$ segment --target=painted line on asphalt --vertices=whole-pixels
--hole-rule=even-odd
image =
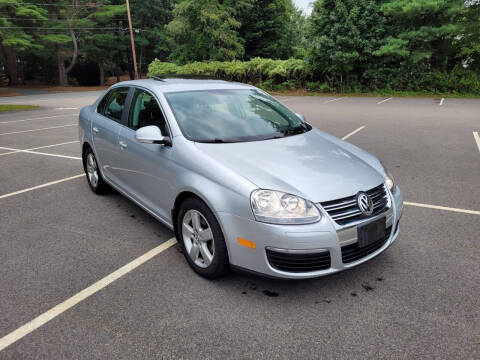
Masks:
[[[39,155],[57,157],[71,159],[79,160],[83,159],[81,157],[77,157],[64,155],[48,153],[34,151],[28,150],[17,149],[4,147],[0,147],[0,149],[7,150],[15,152],[26,153]]]
[[[358,132],[364,129],[365,127],[366,126],[362,126],[348,134],[343,137],[342,136],[342,140],[346,140],[347,139]]]
[[[24,151],[30,151],[40,149],[53,147],[70,144],[79,142],[77,139],[76,141],[72,141],[61,143],[43,146],[32,148],[18,150],[6,152],[7,153],[1,153],[0,156],[18,153]]]
[[[55,99],[22,99],[20,100],[15,100],[11,101],[7,100],[1,101],[0,104],[35,104],[36,102],[40,102],[51,101]]]
[[[32,187],[6,194],[0,195],[0,199],[6,198],[20,194],[28,192],[42,188],[50,186],[64,182],[86,176],[83,173],[78,175],[77,175],[58,180],[46,183]]]
[[[341,98],[337,98],[329,100],[323,103],[326,103],[324,104],[337,101],[344,99],[342,96]]]
[[[455,212],[462,213],[477,215],[480,215],[480,211],[464,209],[447,207],[434,205],[419,203],[405,201],[403,205],[411,206],[420,207],[439,210]]]
[[[480,137],[478,132],[473,132],[474,139],[477,145],[479,152],[480,150]]]
[[[164,251],[168,249],[177,243],[176,239],[173,237],[127,264],[88,287],[47,311],[10,333],[0,339],[0,352],[4,349],[45,324],[61,314],[114,282]]]
[[[4,133],[0,133],[0,136],[7,135],[17,134],[22,133],[33,132],[47,130],[61,128],[66,127],[77,126],[77,124],[70,124],[66,125],[56,126],[50,127],[37,129],[27,130],[12,132]]]
[[[41,117],[31,118],[15,120],[4,121],[0,122],[0,124],[5,124],[9,123],[22,122],[35,120],[39,120],[55,118],[67,116],[76,116],[79,114],[61,114],[63,115],[58,115]]]
[[[386,102],[392,99],[393,98],[389,98],[385,99],[379,102],[377,102],[378,105]]]
[[[67,107],[63,108],[54,108],[54,110],[78,110],[78,108],[76,107]]]
[[[444,101],[444,98],[441,98],[439,105],[440,106],[442,106]]]

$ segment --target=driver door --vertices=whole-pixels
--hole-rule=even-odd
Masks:
[[[171,136],[163,113],[154,95],[142,88],[135,88],[130,105],[127,127],[122,127],[119,136],[119,143],[122,154],[122,165],[118,172],[120,179],[129,193],[138,201],[164,219],[169,221],[170,217],[171,197],[174,191],[174,181],[171,170],[174,165],[170,160],[173,152],[173,147],[156,144],[147,144],[138,142],[135,137],[135,131],[141,127],[153,125],[158,126],[164,136]]]

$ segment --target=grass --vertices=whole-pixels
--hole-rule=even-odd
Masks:
[[[41,106],[33,105],[21,105],[7,104],[3,104],[1,105],[0,106],[0,112],[17,111],[30,110],[39,109],[40,107]]]
[[[435,98],[480,98],[480,95],[476,94],[445,93],[437,93],[418,91],[420,92],[408,91],[383,91],[363,93],[358,92],[354,93],[320,92],[312,91],[308,91],[305,89],[297,89],[295,90],[274,90],[268,91],[270,94],[288,96],[312,96],[339,97],[343,96],[360,97],[412,97]]]

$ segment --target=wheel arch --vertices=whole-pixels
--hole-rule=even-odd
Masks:
[[[210,202],[203,196],[197,192],[192,189],[185,189],[180,192],[175,198],[174,205],[171,211],[171,216],[174,233],[177,239],[179,239],[179,235],[177,223],[178,219],[177,220],[179,210],[183,202],[189,198],[196,198],[203,202],[211,211],[213,215],[217,221],[221,230],[226,244],[227,250],[227,255],[229,258],[230,250],[230,245],[228,240],[226,236],[226,233],[221,222],[218,217],[215,210]]]

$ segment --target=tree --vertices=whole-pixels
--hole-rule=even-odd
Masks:
[[[159,0],[155,1],[147,0],[136,0],[135,4],[132,8],[132,13],[133,27],[139,31],[135,36],[135,40],[139,55],[139,63],[140,73],[142,73],[142,69],[144,65],[149,63],[156,58],[163,61],[167,60],[174,47],[172,40],[167,34],[167,26],[173,19],[173,9],[178,0]]]
[[[404,69],[423,69],[427,71],[433,69],[446,70],[454,64],[451,60],[455,55],[456,51],[452,45],[454,38],[461,33],[461,28],[458,22],[464,4],[464,0],[394,0],[381,5],[381,10],[386,17],[389,36],[384,44],[374,55],[385,57],[387,60],[399,62]]]
[[[107,4],[97,8],[87,17],[93,21],[98,29],[98,31],[85,33],[83,44],[83,51],[87,59],[96,62],[99,68],[99,85],[105,85],[105,69],[114,71],[119,67],[117,53],[120,52],[125,52],[128,45],[123,41],[119,35],[119,31],[104,31],[104,29],[111,27],[121,29],[124,21],[126,10],[125,4]]]
[[[34,35],[27,33],[26,29],[31,27],[37,23],[37,21],[46,20],[47,11],[35,5],[29,4],[25,5],[21,0],[0,0],[0,12],[2,16],[0,19],[0,44],[9,80],[9,85],[17,85],[19,76],[18,69],[18,60],[17,53],[22,53],[32,49],[38,50],[42,47],[36,43]]]
[[[245,58],[261,57],[277,59],[285,59],[291,57],[294,53],[294,31],[293,20],[295,8],[290,0],[242,0],[240,1],[230,1],[229,6],[237,11],[237,19],[241,24],[239,31],[239,35],[244,40]]]
[[[192,0],[184,0],[175,6],[174,11],[174,19],[167,25],[167,30],[175,42],[176,46],[169,58],[175,62],[180,63],[185,63],[193,61],[212,60],[233,60],[241,57],[244,52],[241,39],[238,34],[238,30],[241,24],[233,16],[230,10],[223,4],[216,0],[206,0],[202,1]]]
[[[473,69],[478,73],[480,72],[480,0],[470,0],[465,2],[465,6],[460,23],[462,27],[462,31],[460,36],[456,38],[460,47],[460,56],[465,65]]]
[[[369,69],[375,66],[374,52],[381,46],[385,32],[384,21],[378,5],[379,1],[371,0],[317,0],[313,5],[313,9],[309,21],[309,35],[311,42],[310,60],[317,76],[324,78],[334,85],[348,85],[353,75],[357,81],[361,81]]]

